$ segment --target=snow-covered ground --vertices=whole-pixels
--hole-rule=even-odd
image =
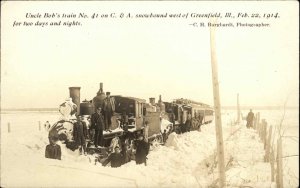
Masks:
[[[48,119],[52,125],[58,118],[59,114],[51,112],[47,113],[30,112],[22,113],[13,113],[1,114],[1,187],[10,187],[24,186],[29,187],[206,187],[216,184],[218,175],[215,160],[215,153],[216,143],[214,123],[202,126],[201,131],[193,131],[181,135],[171,134],[165,146],[159,146],[153,149],[148,156],[147,166],[137,165],[133,161],[118,168],[102,167],[99,163],[94,165],[92,156],[80,156],[78,151],[73,152],[69,150],[62,144],[62,161],[54,160],[44,158],[45,147],[48,143],[47,130],[38,131],[38,120],[43,124]],[[223,111],[222,119],[223,125],[223,135],[225,151],[226,177],[228,187],[248,186],[255,187],[273,187],[276,185],[271,182],[270,164],[263,162],[264,150],[255,130],[245,128],[243,121],[241,125],[234,125],[236,111]],[[284,160],[285,171],[284,182],[287,187],[298,187],[299,181],[298,172],[299,158],[291,157]],[[288,141],[284,142],[284,155],[299,154],[298,147],[299,145],[298,122],[285,133],[293,133],[298,142]],[[274,112],[261,112],[261,116],[274,125],[278,120],[274,119]],[[290,125],[299,119],[297,115],[286,116],[286,122]],[[11,123],[11,132],[7,133],[7,122]]]

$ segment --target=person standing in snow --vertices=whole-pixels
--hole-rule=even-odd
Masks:
[[[95,110],[97,111],[91,116],[91,129],[94,129],[95,131],[94,140],[94,144],[96,148],[97,148],[99,144],[102,146],[102,141],[104,125],[104,119],[102,114],[101,113],[101,107],[99,107]]]
[[[164,145],[166,141],[168,136],[165,128],[164,131],[162,134],[163,143]]]
[[[110,97],[110,92],[106,92],[106,96],[108,96],[104,99],[102,108],[103,108],[104,115],[105,127],[105,131],[110,131],[110,130],[112,123],[111,119],[114,114],[115,110],[115,101],[113,97]]]
[[[147,143],[148,142],[149,128],[149,124],[148,126],[149,122],[147,121],[145,121],[144,128],[144,133],[143,131],[144,139]]]
[[[119,147],[115,147],[115,151],[109,155],[107,159],[101,164],[104,166],[106,166],[110,161],[111,163],[111,167],[114,168],[120,167],[122,164],[123,159],[123,155],[120,153],[120,149]]]
[[[58,138],[59,137],[51,137],[50,140],[50,144],[46,146],[45,153],[45,157],[47,158],[61,160],[61,147],[57,144]]]
[[[247,121],[246,127],[248,128],[253,127],[254,113],[253,114],[252,109],[250,109],[250,112],[248,114],[246,119]]]
[[[175,125],[175,115],[173,111],[170,113],[170,120],[172,123],[174,127]]]
[[[135,155],[136,164],[140,164],[144,163],[146,167],[146,161],[149,150],[149,145],[148,143],[144,141],[144,137],[143,135],[139,135],[138,140],[136,142],[136,157]]]
[[[89,125],[88,128],[88,136],[91,142],[94,143],[95,135],[95,130],[96,129],[92,128],[91,116],[90,115],[87,119],[88,123],[86,124]]]
[[[180,123],[179,128],[180,134],[184,133],[186,129],[185,125],[185,121],[187,120],[184,119],[185,115],[184,117],[184,112],[182,107],[178,108],[180,109],[179,115],[180,119]]]
[[[188,112],[187,117],[187,119],[185,123],[185,128],[186,130],[184,131],[189,132],[190,132],[192,120],[192,116],[190,112]]]
[[[49,131],[48,135],[49,143],[50,145],[52,142],[53,137],[55,140],[56,138],[59,139],[59,135],[57,129],[52,127]]]
[[[87,132],[87,128],[85,122],[82,121],[78,115],[76,115],[77,119],[77,122],[74,123],[74,127],[73,132],[74,139],[77,144],[79,147],[80,154],[82,154],[82,149],[85,155],[86,153],[86,144]]]
[[[124,160],[124,164],[130,162],[131,160],[132,150],[129,139],[127,138],[126,138],[122,146],[122,152]]]
[[[126,111],[123,111],[121,118],[121,124],[124,131],[126,134],[128,131],[128,126],[129,122],[128,115],[127,116]]]
[[[135,158],[136,153],[135,142],[134,140],[130,140],[129,143],[130,152],[128,153],[129,155],[130,161],[133,160],[135,161],[136,156]]]

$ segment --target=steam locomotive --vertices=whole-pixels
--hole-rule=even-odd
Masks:
[[[192,130],[198,129],[203,124],[211,123],[213,119],[213,108],[207,104],[201,103],[186,99],[176,99],[171,102],[162,102],[161,95],[157,104],[155,102],[155,98],[151,98],[148,104],[146,100],[133,97],[126,97],[119,95],[114,95],[110,97],[115,99],[115,112],[112,119],[111,131],[103,131],[103,137],[105,146],[108,146],[112,138],[116,136],[122,137],[125,134],[121,124],[121,115],[125,112],[128,116],[129,123],[127,135],[132,139],[137,138],[139,134],[146,134],[149,142],[157,141],[160,142],[162,141],[161,133],[165,130],[168,132],[173,131],[180,132],[180,128],[187,120],[189,113],[192,118]],[[83,118],[86,123],[88,128],[90,128],[90,118],[97,107],[101,106],[106,96],[103,90],[103,84],[100,82],[100,88],[95,97],[91,101],[85,100],[80,103],[80,87],[69,87],[71,102],[68,100],[60,106],[60,112],[67,118],[64,118],[54,124],[49,130],[49,134],[57,134],[60,140],[66,143],[67,147],[73,150],[76,150],[76,145],[72,145],[73,137],[73,125],[77,120],[71,116],[76,113]]]

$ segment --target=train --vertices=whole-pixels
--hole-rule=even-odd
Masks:
[[[189,99],[179,98],[181,99],[176,99],[171,102],[164,102],[166,107],[167,116],[170,121],[172,121],[172,117],[171,114],[175,114],[174,115],[173,121],[174,129],[177,133],[180,133],[180,126],[181,126],[186,122],[188,118],[188,114],[190,114],[192,119],[191,120],[191,130],[195,130],[200,128],[201,125],[210,123],[213,121],[214,115],[213,107],[210,106],[210,105],[198,102]]]
[[[111,131],[103,131],[104,146],[109,146],[111,139],[117,136],[121,138],[124,136],[124,130],[121,124],[121,116],[124,112],[128,115],[129,125],[125,135],[131,139],[136,139],[141,134],[147,135],[146,136],[147,141],[151,143],[156,142],[161,145],[162,141],[162,132],[166,131],[168,133],[172,132],[181,133],[181,127],[183,127],[188,118],[189,113],[191,117],[191,130],[195,130],[199,129],[201,125],[213,122],[213,108],[206,104],[182,98],[173,100],[172,102],[163,102],[160,95],[158,103],[155,103],[155,98],[150,98],[148,103],[145,99],[143,99],[118,95],[111,95],[115,102],[115,111],[112,117]],[[77,114],[85,121],[88,129],[90,129],[90,119],[96,108],[102,105],[106,96],[103,90],[103,83],[100,83],[100,88],[95,97],[90,100],[85,100],[80,103],[80,87],[69,87],[70,98],[60,105],[59,110],[64,118],[63,118],[52,125],[49,131],[49,137],[54,134],[58,135],[59,139],[66,144],[69,149],[73,150],[77,149],[77,147],[73,140],[73,128],[74,124],[77,120],[72,115]],[[94,141],[88,139],[89,144]]]

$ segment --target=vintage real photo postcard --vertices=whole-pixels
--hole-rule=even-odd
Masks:
[[[7,187],[207,187],[299,187],[299,3],[294,1],[103,1],[1,1],[1,172],[0,187]]]

